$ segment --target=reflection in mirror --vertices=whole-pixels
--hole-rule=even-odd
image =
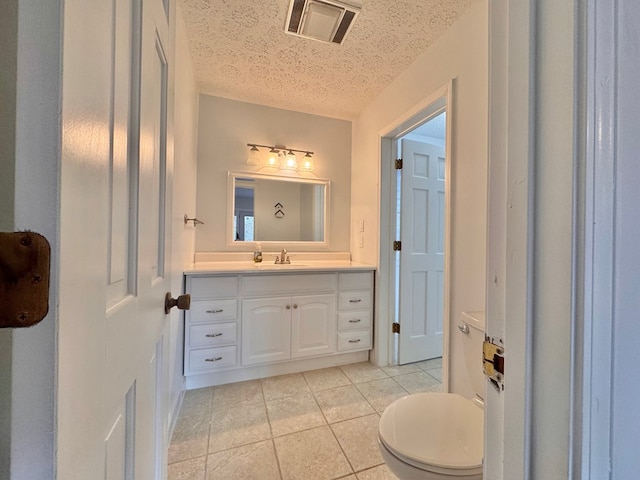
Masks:
[[[326,242],[328,181],[293,177],[282,177],[241,173],[230,173],[229,196],[233,203],[229,213],[233,215],[229,220],[231,242]]]
[[[243,186],[245,182],[250,183],[247,179],[238,179],[235,189],[234,210],[234,237],[235,241],[254,241],[254,233],[255,229],[254,222],[254,185]]]

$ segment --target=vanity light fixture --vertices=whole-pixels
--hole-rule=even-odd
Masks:
[[[249,154],[247,160],[247,164],[254,165],[258,165],[260,157],[258,148],[254,145],[250,148]]]
[[[263,165],[267,167],[290,170],[305,171],[312,171],[314,168],[313,156],[314,152],[305,150],[294,149],[279,145],[274,145],[246,144],[250,148],[247,160],[247,164],[252,165]],[[266,161],[260,162],[260,151],[258,147],[269,149]],[[294,152],[305,153],[303,160],[299,163],[297,158]]]
[[[301,163],[300,168],[301,170],[306,171],[312,171],[314,168],[314,164],[312,155],[308,152],[307,152]]]
[[[289,150],[286,155],[284,165],[283,163],[282,168],[292,170],[296,170],[297,168],[297,160],[295,154],[292,150]]]
[[[271,147],[271,148],[267,157],[266,166],[279,168],[281,164],[280,159],[279,150],[276,150],[275,147]]]

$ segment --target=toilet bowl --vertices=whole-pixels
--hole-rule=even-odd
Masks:
[[[452,480],[458,478],[468,480],[482,480],[482,470],[484,418],[483,409],[460,395],[448,393],[420,393],[406,396],[392,403],[382,414],[379,425],[378,442],[384,461],[392,472],[401,480]]]
[[[385,409],[379,423],[378,442],[383,459],[391,471],[401,480],[482,480],[482,468],[484,433],[484,412],[481,400],[484,396],[485,381],[482,369],[482,345],[484,340],[485,312],[463,312],[458,334],[463,336],[464,368],[476,398],[469,400],[460,395],[451,393],[419,393],[406,396],[394,402]]]

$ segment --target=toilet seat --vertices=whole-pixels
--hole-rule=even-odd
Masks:
[[[435,473],[463,476],[482,474],[484,414],[482,410],[461,395],[445,393],[421,393],[406,396],[392,403],[382,414],[379,425],[379,440],[387,450],[401,461],[417,468]]]

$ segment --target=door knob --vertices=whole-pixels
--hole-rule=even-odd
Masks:
[[[181,310],[190,310],[190,295],[186,294],[178,296],[177,299],[172,298],[171,292],[167,292],[165,296],[165,301],[164,308],[165,314],[169,314],[171,307],[177,306]]]

